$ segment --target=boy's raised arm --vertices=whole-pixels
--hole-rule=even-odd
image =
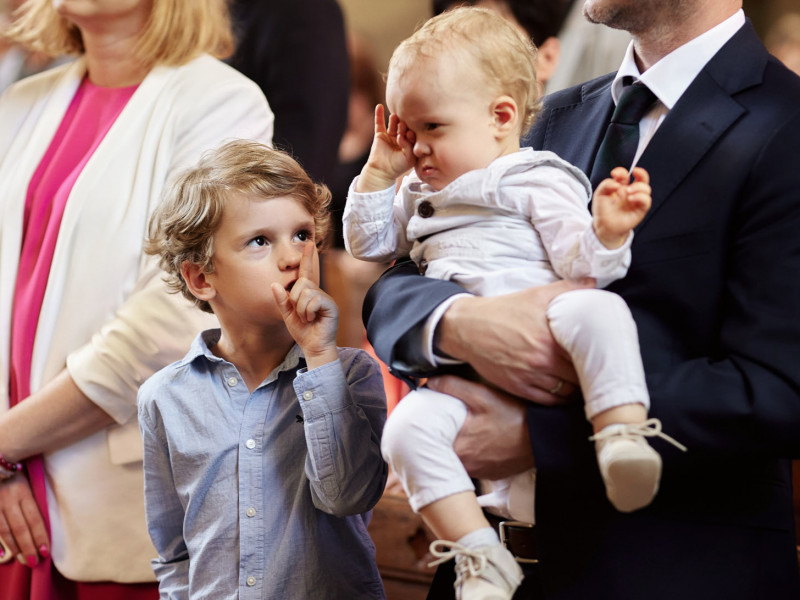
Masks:
[[[339,352],[340,360],[309,371],[300,371],[293,384],[303,412],[306,441],[308,448],[305,471],[310,483],[314,505],[321,510],[339,516],[363,513],[371,509],[383,494],[388,468],[381,455],[380,442],[386,415],[386,404],[382,378],[377,364],[365,351],[343,347]]]

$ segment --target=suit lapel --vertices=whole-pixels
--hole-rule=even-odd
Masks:
[[[720,137],[746,111],[710,78],[704,70],[698,77],[667,116],[646,148],[638,164],[650,173],[653,203],[650,210],[637,230],[642,229]]]
[[[613,103],[610,92],[610,87],[613,77],[605,77],[601,80],[595,80],[582,85],[580,91],[580,101],[550,105],[548,112],[542,117],[547,119],[541,145],[538,149],[551,150],[586,173],[590,172],[597,149],[604,135],[613,110]]]
[[[653,192],[653,206],[637,230],[643,228],[724,133],[745,114],[746,109],[734,99],[736,94],[761,82],[768,55],[748,21],[711,60],[699,74],[666,117],[645,150],[639,162],[650,173]]]

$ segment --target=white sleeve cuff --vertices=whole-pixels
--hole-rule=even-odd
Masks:
[[[423,351],[426,359],[432,364],[437,366],[444,365],[461,364],[464,362],[452,358],[436,354],[434,346],[434,335],[439,322],[444,314],[456,299],[472,296],[470,294],[464,293],[454,295],[448,298],[438,305],[434,311],[430,314],[423,327],[422,338],[424,345]]]

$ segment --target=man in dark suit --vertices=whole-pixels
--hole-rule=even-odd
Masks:
[[[418,276],[407,264],[393,268],[373,288],[365,303],[365,319],[374,348],[397,372],[418,375],[433,373],[437,355],[463,360],[505,392],[452,377],[435,378],[430,385],[464,399],[471,411],[456,446],[468,470],[476,477],[497,477],[537,465],[536,527],[540,563],[537,571],[547,599],[690,600],[710,597],[731,600],[786,600],[800,597],[792,508],[790,459],[800,455],[800,78],[769,56],[741,11],[741,0],[587,0],[584,8],[590,20],[629,31],[635,40],[619,72],[549,96],[529,139],[535,149],[552,150],[590,174],[626,75],[647,85],[658,99],[640,123],[636,163],[650,171],[654,207],[635,232],[629,275],[609,287],[627,301],[636,320],[651,397],[651,415],[690,450],[685,454],[654,440],[665,462],[660,492],[650,507],[628,515],[615,512],[605,500],[580,402],[564,400],[575,388],[574,376],[549,335],[543,309],[553,296],[579,284],[565,282],[495,298],[465,297],[459,286]],[[538,581],[528,585],[526,599],[538,592]]]

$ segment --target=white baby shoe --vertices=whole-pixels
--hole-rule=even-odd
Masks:
[[[657,419],[649,419],[641,423],[631,424],[613,424],[606,427],[589,439],[595,442],[598,463],[608,499],[615,508],[622,512],[630,512],[643,508],[651,503],[659,488],[662,466],[661,457],[649,444],[646,438],[657,436],[665,439],[685,452],[685,447],[672,438],[661,432],[661,422]]]
[[[438,540],[430,544],[430,552],[436,559],[428,566],[434,566],[455,557],[456,580],[455,584],[456,600],[510,600],[524,577],[520,567],[512,554],[500,543],[474,550],[453,542]]]

